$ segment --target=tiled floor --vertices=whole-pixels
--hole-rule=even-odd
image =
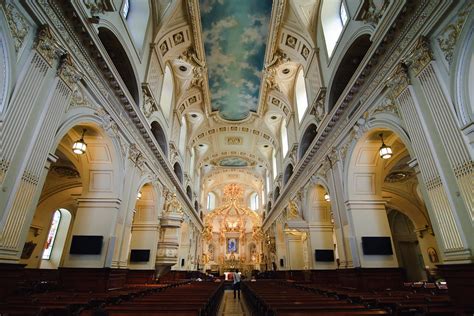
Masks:
[[[221,304],[219,312],[219,316],[244,316],[246,315],[244,305],[244,303],[242,295],[240,300],[238,299],[234,299],[233,296],[233,291],[231,290],[226,290],[224,293],[223,300]]]

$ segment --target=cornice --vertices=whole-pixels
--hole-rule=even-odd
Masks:
[[[263,225],[265,231],[279,215],[283,207],[281,202],[286,200],[291,187],[293,191],[303,186],[320,167],[324,158],[335,144],[339,143],[341,138],[348,132],[370,105],[369,98],[372,98],[385,87],[385,80],[410,50],[410,46],[419,37],[421,32],[426,31],[426,24],[433,23],[439,12],[449,7],[450,2],[440,4],[441,0],[434,1],[430,0],[420,0],[416,1],[407,1],[400,12],[386,32],[375,48],[373,44],[366,57],[364,66],[345,89],[343,94],[331,112],[322,122],[317,135],[304,157],[300,161],[295,168],[294,173],[281,193],[279,199],[273,204],[273,209],[267,217]],[[362,105],[352,114],[346,109],[355,109],[358,104]]]

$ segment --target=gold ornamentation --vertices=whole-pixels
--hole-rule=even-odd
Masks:
[[[20,13],[16,7],[9,3],[5,7],[5,14],[11,34],[13,39],[14,39],[14,43],[15,51],[18,52],[22,45],[31,27],[28,22],[26,18]]]
[[[242,145],[243,143],[243,138],[238,136],[228,136],[230,137],[226,137],[226,143],[229,145]]]
[[[403,64],[399,64],[395,70],[394,75],[390,76],[386,83],[388,88],[390,89],[389,93],[389,97],[393,100],[395,100],[407,87],[410,83],[410,81],[408,77],[406,66]]]
[[[78,70],[73,63],[70,54],[66,54],[61,57],[61,59],[57,74],[73,92],[77,83],[82,77],[82,75]]]
[[[410,55],[406,58],[405,62],[408,66],[412,68],[415,74],[418,75],[433,59],[430,46],[428,39],[424,37],[420,37]]]
[[[50,66],[52,66],[53,62],[65,53],[65,51],[58,43],[54,38],[51,31],[50,26],[44,25],[39,28],[35,47],[36,51],[43,57]]]
[[[451,64],[454,50],[460,34],[463,28],[469,14],[474,6],[474,2],[470,1],[467,1],[465,6],[461,9],[456,17],[455,17],[453,22],[446,26],[439,36],[438,35],[437,41],[444,56],[449,65]]]

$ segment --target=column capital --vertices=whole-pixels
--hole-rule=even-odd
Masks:
[[[62,47],[54,37],[50,28],[48,25],[44,25],[39,27],[34,47],[38,53],[42,56],[49,65],[52,66],[54,61],[59,58],[66,53],[65,49]]]
[[[429,41],[426,37],[422,36],[417,40],[415,45],[410,54],[406,57],[404,62],[408,67],[414,71],[414,75],[417,76],[433,59],[432,51],[431,50]]]
[[[410,81],[408,75],[407,68],[405,64],[399,64],[395,69],[394,73],[390,76],[386,83],[386,84],[389,89],[389,98],[394,100],[410,85]]]

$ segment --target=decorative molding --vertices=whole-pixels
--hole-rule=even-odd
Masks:
[[[374,26],[377,26],[379,22],[382,18],[390,2],[389,0],[364,0],[361,5],[361,8],[356,16],[356,19],[364,21],[364,22]]]
[[[50,28],[48,25],[42,25],[38,30],[35,46],[36,51],[43,57],[50,66],[52,66],[54,61],[59,58],[66,53],[66,50],[60,46],[56,39],[54,38]]]
[[[436,39],[442,52],[443,52],[445,58],[449,65],[451,64],[455,47],[461,32],[463,28],[469,14],[474,6],[474,2],[470,1],[467,1],[464,7],[460,10],[451,23],[446,26],[441,33]]]
[[[326,114],[325,108],[326,96],[326,88],[322,87],[321,87],[318,92],[315,98],[314,99],[312,106],[311,104],[311,109],[310,114],[315,116],[318,126],[324,118]]]
[[[61,58],[57,73],[57,74],[71,90],[74,91],[77,83],[82,77],[82,75],[76,67],[73,62],[70,54],[64,54]]]
[[[389,89],[389,96],[392,100],[396,100],[399,95],[410,85],[410,82],[407,71],[407,67],[403,64],[398,64],[393,74],[389,78],[386,82],[386,84]]]
[[[389,98],[384,100],[381,104],[371,109],[369,113],[371,117],[379,113],[389,113],[393,114],[398,117],[401,117],[400,112],[398,107],[393,100]]]
[[[405,64],[413,70],[416,77],[433,59],[433,57],[430,46],[428,38],[422,36],[418,39],[416,44],[409,56],[404,60]]]
[[[83,0],[84,5],[89,9],[92,16],[94,16],[100,14],[105,14],[106,11],[114,11],[115,9],[113,2],[113,0]]]
[[[158,106],[156,101],[150,89],[150,85],[148,83],[144,83],[142,84],[142,88],[144,99],[144,101],[142,107],[141,106],[142,111],[146,118],[149,118],[154,112],[158,111]]]

